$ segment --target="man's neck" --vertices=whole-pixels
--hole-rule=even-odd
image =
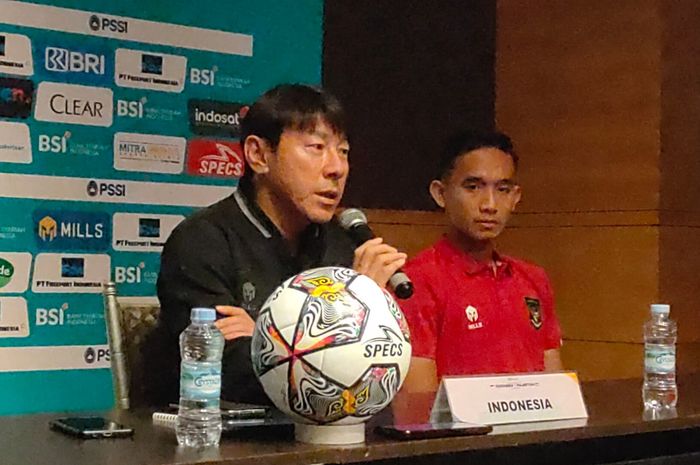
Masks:
[[[455,245],[468,254],[476,261],[481,263],[493,261],[494,251],[494,246],[493,241],[489,240],[480,241],[469,237],[463,233],[451,228],[447,235],[448,239]]]
[[[300,237],[302,232],[310,223],[308,219],[304,218],[285,201],[277,196],[263,185],[255,187],[253,196],[258,206],[272,222],[289,245],[293,253],[297,252]]]

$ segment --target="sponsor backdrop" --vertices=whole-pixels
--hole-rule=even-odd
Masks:
[[[124,0],[119,2],[69,1],[20,2],[0,0],[0,394],[0,414],[46,411],[111,408],[113,402],[101,291],[103,281],[115,280],[120,295],[143,300],[154,299],[161,247],[174,227],[196,208],[215,202],[230,193],[244,169],[238,138],[240,118],[246,114],[247,104],[266,89],[280,82],[321,82],[322,0],[269,1],[226,0],[192,1]]]

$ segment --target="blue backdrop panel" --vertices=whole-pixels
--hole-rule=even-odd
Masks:
[[[113,401],[101,290],[102,282],[116,280],[120,296],[153,301],[162,245],[174,227],[194,210],[228,196],[244,170],[239,142],[239,122],[251,102],[265,90],[281,82],[321,83],[322,0],[268,1],[227,0],[193,1],[123,0],[115,3],[78,0],[24,2],[0,0],[0,394],[0,414],[110,408]]]

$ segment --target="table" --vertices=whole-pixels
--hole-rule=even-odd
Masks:
[[[375,419],[369,426],[366,444],[340,447],[299,444],[288,438],[273,437],[241,438],[224,438],[220,447],[200,451],[179,449],[172,430],[152,425],[149,411],[117,412],[111,416],[136,429],[133,439],[79,440],[48,430],[48,421],[60,414],[0,417],[0,465],[114,465],[219,464],[234,465],[343,463],[412,464],[506,464],[511,465],[624,463],[629,465],[700,464],[700,373],[679,378],[679,403],[676,417],[656,420],[644,419],[641,401],[641,379],[599,381],[586,383],[582,386],[590,417],[585,425],[566,425],[547,423],[512,425],[485,436],[442,438],[428,440],[398,441],[376,436],[372,431],[372,425],[387,420],[388,413]]]

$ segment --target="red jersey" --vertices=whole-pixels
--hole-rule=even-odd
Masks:
[[[414,295],[409,299],[399,302],[411,330],[413,356],[435,359],[439,376],[453,375],[542,371],[544,367],[544,350],[560,348],[561,333],[554,309],[553,295],[548,277],[542,268],[513,258],[495,255],[496,268],[490,264],[477,262],[444,237],[430,248],[422,252],[403,268],[414,283]]]

